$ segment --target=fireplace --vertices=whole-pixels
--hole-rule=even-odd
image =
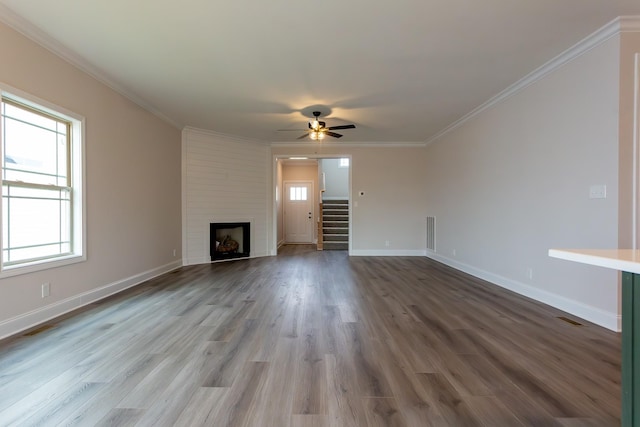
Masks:
[[[250,222],[225,222],[223,223],[210,223],[210,255],[212,261],[240,258],[248,258],[250,255]]]

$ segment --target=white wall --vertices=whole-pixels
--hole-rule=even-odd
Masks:
[[[423,190],[425,179],[425,147],[387,146],[365,147],[325,144],[320,147],[316,144],[298,145],[274,145],[272,149],[273,155],[281,157],[299,156],[314,157],[351,157],[352,204],[351,209],[351,255],[425,255],[425,226],[426,204]],[[359,196],[357,191],[365,191],[365,196]]]
[[[139,107],[90,76],[4,25],[0,23],[0,58],[4,59],[0,68],[0,81],[13,87],[86,117],[87,257],[86,262],[0,280],[0,337],[6,336],[181,265],[180,208],[180,131]],[[51,296],[41,299],[41,285],[44,281],[51,283]]]
[[[197,264],[210,262],[209,247],[209,224],[213,222],[251,222],[251,258],[269,255],[268,242],[271,237],[267,224],[271,220],[270,209],[272,201],[269,148],[266,144],[237,138],[212,132],[190,128],[186,128],[183,132],[182,142],[183,148],[183,240],[185,264]]]
[[[320,163],[321,172],[325,173],[325,191],[323,197],[324,200],[341,200],[349,199],[349,167],[339,167],[340,159],[323,159]]]
[[[618,325],[618,277],[616,272],[548,258],[548,248],[616,248],[618,244],[618,138],[619,36],[607,40],[503,101],[479,114],[427,147],[425,191],[429,213],[437,217],[437,251],[434,258],[613,329]],[[589,199],[589,187],[596,184],[607,186],[607,199]]]

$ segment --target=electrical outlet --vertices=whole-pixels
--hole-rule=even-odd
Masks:
[[[527,271],[527,276],[529,280],[532,280],[533,278],[533,270],[532,268],[528,268]]]
[[[457,256],[457,252],[456,249],[453,249],[452,252],[452,254],[454,257]]]
[[[391,241],[387,240],[385,242],[385,247],[389,247],[390,246],[390,242]]]
[[[176,253],[177,253],[176,249],[173,249],[173,257],[176,257]]]
[[[48,283],[43,283],[41,286],[41,292],[42,298],[46,298],[46,297],[50,296],[50,283],[46,282]]]

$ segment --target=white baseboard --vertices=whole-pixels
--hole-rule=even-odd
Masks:
[[[54,303],[6,320],[0,323],[0,339],[14,335],[59,316],[122,291],[156,277],[181,267],[183,262],[179,260],[164,265],[118,281]]]
[[[617,332],[621,332],[621,317],[617,313],[607,312],[602,310],[550,292],[535,288],[526,284],[491,273],[432,252],[428,251],[426,256],[451,267],[499,286],[566,312],[613,331]]]
[[[351,250],[350,253],[351,256],[426,256],[426,250]]]

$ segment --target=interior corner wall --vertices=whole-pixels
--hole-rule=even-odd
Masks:
[[[436,216],[436,252],[432,257],[457,268],[611,329],[618,329],[618,275],[614,271],[549,258],[549,248],[618,248],[618,155],[619,35],[603,42],[528,86],[480,113],[427,147],[425,193],[429,213]],[[589,191],[592,185],[606,185],[607,198],[590,200]]]
[[[0,82],[74,112],[85,117],[85,164],[87,261],[81,263],[0,279],[0,338],[20,331],[165,272],[181,266],[180,157],[180,130],[160,119],[49,51],[5,25],[0,23],[0,58],[5,58],[0,69]],[[41,298],[41,283],[50,282],[50,297]]]
[[[640,199],[640,189],[636,188],[636,198],[633,197],[634,187],[634,163],[640,163],[640,97],[640,91],[636,94],[636,84],[640,89],[640,32],[623,32],[621,36],[620,51],[620,96],[619,109],[620,113],[619,130],[620,139],[619,162],[620,199],[619,220],[619,248],[640,249],[640,220],[636,217],[640,215],[634,207],[634,201],[636,205]],[[635,176],[636,184],[640,184],[640,176]],[[636,102],[639,109],[633,108]],[[635,248],[634,245],[634,230],[635,234]],[[636,66],[636,56],[638,62]]]
[[[213,222],[242,222],[246,221],[251,223],[251,258],[270,255],[268,247],[270,222],[272,217],[269,213],[272,191],[271,186],[269,146],[261,142],[243,139],[204,130],[186,128],[183,132],[182,140],[184,193],[183,197],[184,209],[183,230],[185,246],[185,265],[211,263],[209,248],[209,224]]]

